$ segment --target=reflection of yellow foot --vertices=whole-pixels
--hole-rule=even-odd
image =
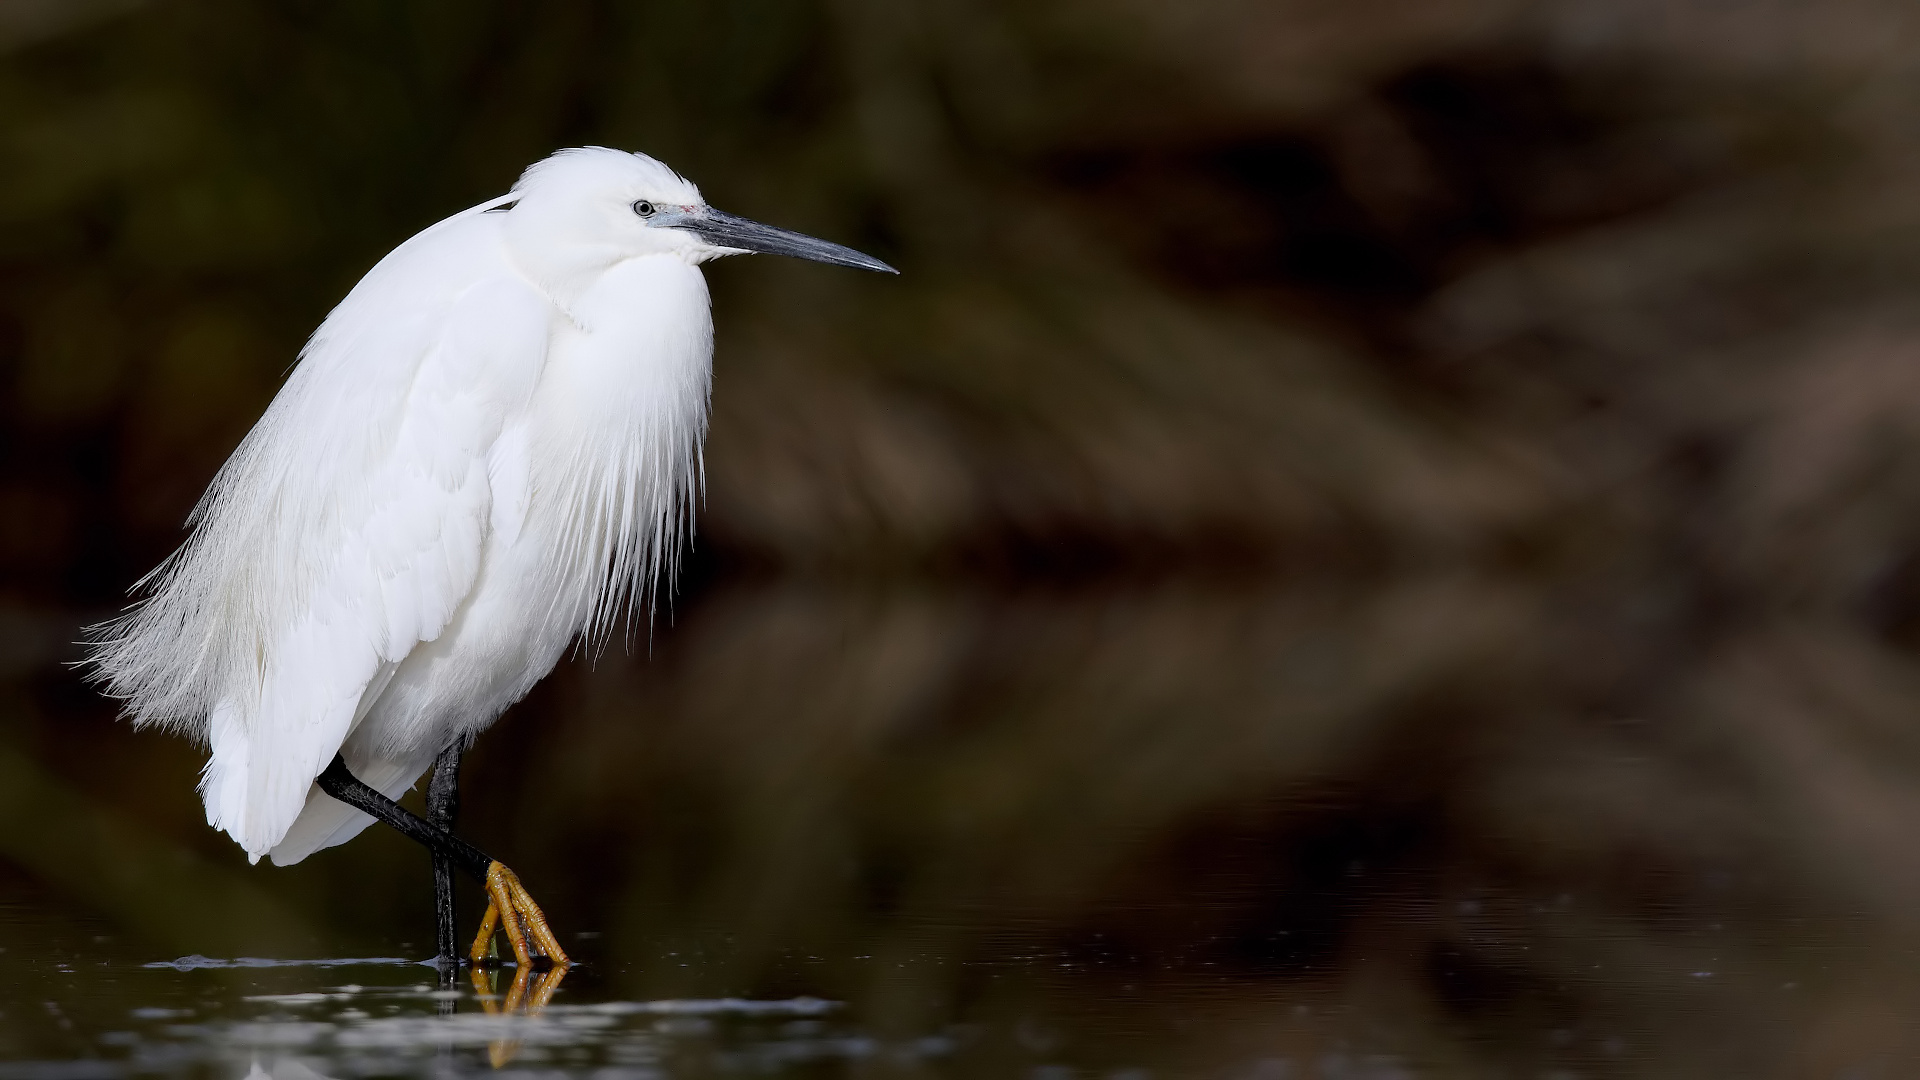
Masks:
[[[533,974],[528,964],[517,966],[505,1003],[498,1001],[494,992],[494,973],[475,966],[470,969],[470,976],[484,1012],[488,1015],[505,1016],[538,1016],[551,1000],[568,969],[567,962],[560,960],[547,970]],[[488,1047],[490,1063],[497,1069],[506,1065],[515,1057],[524,1040],[492,1040]]]
[[[520,969],[524,974],[536,957],[548,958],[559,970],[566,967],[568,959],[548,925],[541,910],[511,871],[497,860],[489,865],[485,885],[490,902],[470,953],[470,959],[476,966],[487,962],[495,926],[505,931]]]

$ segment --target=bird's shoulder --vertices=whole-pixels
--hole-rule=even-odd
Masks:
[[[406,387],[436,363],[470,374],[490,366],[522,367],[539,361],[548,330],[561,313],[517,268],[507,253],[499,214],[486,213],[484,204],[446,219],[410,238],[378,262],[321,323],[306,345],[287,389],[297,398],[325,384],[352,398],[376,398],[396,405],[404,400]]]

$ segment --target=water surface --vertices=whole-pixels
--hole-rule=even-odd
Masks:
[[[1889,958],[1866,949],[1859,926],[1780,927],[1797,939],[1759,950],[1710,931],[1693,935],[1675,926],[1670,951],[1638,954],[1619,939],[1555,940],[1541,925],[1578,932],[1577,900],[1559,897],[1563,916],[1504,923],[1497,902],[1444,916],[1467,923],[1480,951],[1436,963],[1423,985],[1406,983],[1393,940],[1333,950],[1331,967],[1314,971],[1315,947],[1250,956],[1199,940],[1182,952],[1147,955],[1091,939],[1065,949],[1043,927],[996,920],[912,928],[941,948],[783,953],[768,967],[741,968],[742,946],[721,926],[652,955],[617,955],[591,930],[572,934],[575,966],[536,977],[516,996],[511,968],[442,988],[435,969],[410,956],[160,957],[70,904],[22,881],[9,882],[0,907],[0,1079],[65,1080],[143,1076],[245,1077],[522,1075],[599,1077],[862,1077],[1203,1078],[1685,1075],[1696,1069],[1743,1067],[1792,1075],[1787,1054],[1838,1000],[1898,986],[1874,981]],[[1527,952],[1577,949],[1596,959],[1565,982],[1514,987]],[[1893,1067],[1899,1048],[1865,1043],[1852,1048],[1860,1066]],[[1440,912],[1406,908],[1402,937],[1432,934]],[[747,983],[727,985],[739,970],[755,971]],[[1506,968],[1487,960],[1504,952],[1516,959]]]

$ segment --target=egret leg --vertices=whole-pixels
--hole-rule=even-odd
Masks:
[[[316,781],[327,795],[371,815],[439,855],[486,886],[490,900],[487,923],[497,922],[507,933],[519,966],[530,967],[537,957],[562,966],[569,962],[540,910],[510,870],[466,841],[412,813],[355,778],[338,754]],[[486,940],[475,941],[474,962],[484,963]]]
[[[456,917],[452,859],[436,849],[432,854],[436,917],[436,960],[444,982],[450,982],[460,962],[457,942]],[[445,832],[452,833],[458,806],[458,774],[466,740],[457,739],[436,758],[427,793],[428,821]]]

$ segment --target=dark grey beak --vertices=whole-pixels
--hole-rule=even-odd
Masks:
[[[741,217],[703,207],[675,221],[660,221],[655,224],[688,229],[712,244],[745,252],[783,255],[840,266],[887,273],[899,273],[888,264],[853,249],[801,234],[769,226]]]

